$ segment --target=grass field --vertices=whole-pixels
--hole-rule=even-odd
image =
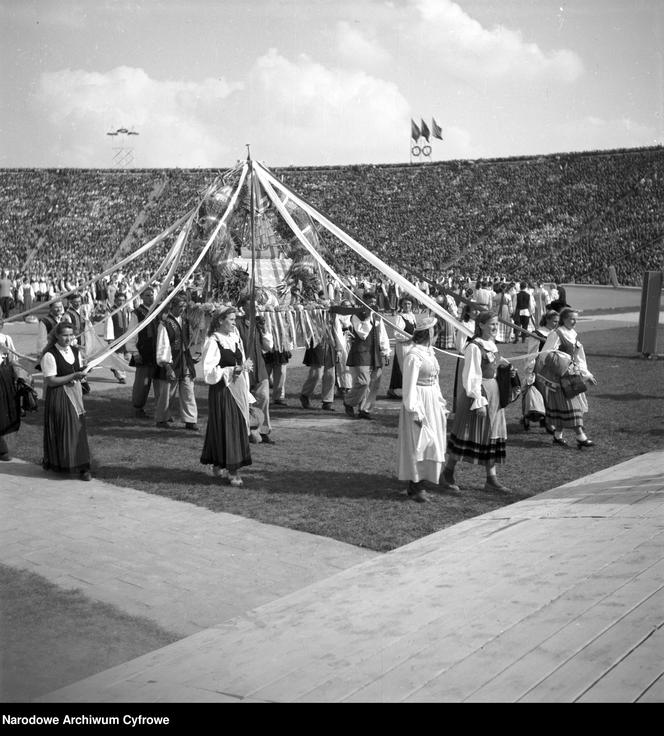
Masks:
[[[244,472],[246,486],[240,490],[221,485],[199,461],[207,412],[207,387],[197,386],[201,432],[197,434],[179,428],[169,431],[156,429],[151,422],[134,420],[131,412],[130,385],[88,395],[86,403],[94,475],[106,481],[194,504],[332,538],[379,551],[389,550],[455,523],[530,496],[662,446],[664,434],[664,385],[661,361],[646,361],[635,354],[637,327],[590,331],[582,336],[590,366],[599,384],[590,388],[587,430],[597,447],[581,451],[552,445],[551,437],[538,427],[527,433],[520,426],[520,400],[508,407],[508,455],[506,465],[499,469],[500,479],[511,489],[511,493],[483,492],[484,474],[480,468],[464,464],[457,467],[461,493],[443,493],[430,486],[432,503],[419,505],[408,501],[404,485],[396,479],[395,457],[399,402],[383,400],[390,376],[384,376],[374,422],[354,421],[344,416],[339,399],[336,413],[302,410],[297,399],[306,369],[294,360],[290,363],[287,385],[289,408],[273,407],[275,445],[252,445],[253,465]],[[42,414],[28,416],[12,442],[14,453],[27,461],[41,462]],[[444,395],[451,397],[455,359],[441,357],[441,383]],[[507,358],[522,352],[521,345],[501,346]]]

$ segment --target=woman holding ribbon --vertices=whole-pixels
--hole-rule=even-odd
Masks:
[[[505,360],[498,354],[495,341],[498,331],[498,318],[495,312],[488,310],[477,315],[475,326],[475,335],[465,345],[463,368],[455,418],[448,445],[448,452],[441,482],[442,486],[452,490],[460,490],[454,478],[455,463],[461,461],[484,466],[486,470],[485,490],[509,491],[497,480],[496,465],[505,463],[507,434],[504,409],[500,405],[499,387],[496,378],[498,365]]]
[[[90,467],[90,459],[81,381],[85,380],[85,375],[81,350],[74,346],[75,340],[73,326],[68,322],[62,321],[55,326],[55,344],[46,350],[40,361],[45,386],[43,451],[43,469],[63,473],[78,473],[81,480],[87,481],[91,480]]]
[[[216,313],[212,318],[203,350],[203,364],[204,380],[209,386],[208,420],[200,463],[213,466],[213,474],[235,487],[243,487],[243,481],[239,474],[239,469],[252,463],[249,445],[250,424],[249,407],[252,398],[250,393],[247,372],[253,368],[252,361],[245,358],[242,340],[235,326],[236,318],[236,307],[229,306]]]

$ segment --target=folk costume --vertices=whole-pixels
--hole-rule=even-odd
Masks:
[[[446,403],[441,392],[439,382],[439,366],[432,347],[423,345],[415,345],[411,344],[403,359],[403,399],[400,412],[398,434],[398,479],[417,483],[423,480],[438,484],[445,458],[446,446]]]
[[[132,392],[132,405],[136,412],[143,413],[149,395],[150,389],[154,382],[155,401],[157,400],[158,384],[156,380],[159,370],[156,358],[156,353],[158,321],[153,319],[149,324],[127,343],[127,350],[131,355],[129,365],[135,367],[135,374]],[[147,316],[149,309],[144,303],[132,311],[128,328],[131,333]]]
[[[158,384],[156,393],[155,422],[161,426],[168,422],[170,401],[177,391],[179,399],[180,419],[187,425],[195,425],[198,417],[194,388],[195,366],[189,347],[190,343],[190,331],[188,322],[183,315],[177,317],[170,311],[158,325],[157,334],[156,356],[158,371],[155,380]],[[169,378],[169,366],[174,374],[174,378]]]
[[[58,386],[45,386],[44,415],[43,454],[42,464],[44,469],[62,473],[82,473],[90,470],[90,455],[88,443],[85,413],[81,383],[78,379]],[[56,344],[45,352],[41,360],[42,372],[45,377],[60,377],[70,375],[82,370],[81,351],[76,347],[63,348]]]
[[[448,452],[453,459],[480,465],[504,463],[506,455],[506,443],[507,435],[504,409],[500,408],[499,392],[496,374],[500,357],[493,341],[475,337],[467,342],[464,352],[465,357],[455,416],[448,445]],[[473,410],[483,406],[487,407],[486,416],[480,416]]]
[[[375,402],[385,361],[389,360],[390,352],[389,339],[382,319],[372,312],[364,320],[357,315],[351,315],[352,342],[349,351],[347,362],[353,378],[352,388],[344,398],[344,404],[348,413],[359,407],[360,417],[369,418],[369,412]]]
[[[208,420],[200,462],[205,465],[212,464],[215,468],[226,469],[232,473],[245,466],[252,464],[249,442],[250,425],[249,406],[250,402],[249,383],[246,372],[236,374],[234,370],[236,366],[241,366],[245,359],[243,345],[239,332],[235,331],[228,335],[217,332],[207,338],[203,350],[203,368],[204,380],[209,386]]]
[[[312,339],[304,355],[303,364],[308,366],[309,370],[301,390],[300,398],[303,408],[310,408],[310,400],[319,381],[321,381],[321,391],[322,409],[333,412],[333,406],[335,387],[336,338],[331,326],[328,321],[329,315],[324,324],[322,337],[319,343],[314,346]]]
[[[546,420],[558,429],[584,426],[583,416],[588,412],[588,404],[585,392],[568,399],[559,387],[552,386],[550,382],[541,381],[542,390],[546,409]],[[560,326],[550,332],[541,353],[557,350],[562,352],[569,356],[577,371],[583,379],[589,379],[593,377],[587,366],[587,362],[583,346],[578,340],[577,331]]]

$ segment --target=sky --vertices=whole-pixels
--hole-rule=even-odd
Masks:
[[[0,167],[58,167],[113,168],[123,156],[135,167],[225,168],[250,154],[269,166],[370,164],[503,157],[659,145],[664,143],[664,0],[653,0],[325,0],[0,0]],[[429,160],[412,154],[411,120],[431,126],[432,117],[443,129],[443,140],[432,140]],[[119,127],[135,131],[138,135],[106,135]]]

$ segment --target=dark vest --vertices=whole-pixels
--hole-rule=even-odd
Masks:
[[[79,346],[83,347],[85,343],[83,333],[85,325],[85,318],[80,315],[76,310],[70,308],[64,313],[71,323],[79,344]]]
[[[138,334],[136,345],[144,365],[156,365],[156,345],[158,324],[157,320],[153,320],[143,329]],[[149,310],[143,303],[134,312],[139,323],[145,319]]]
[[[178,379],[183,378],[188,371],[193,379],[195,376],[195,368],[192,357],[189,350],[190,336],[188,323],[184,317],[182,320],[182,329],[179,325],[176,318],[169,313],[163,321],[169,339],[172,356],[172,367],[175,374]],[[166,372],[163,370],[163,378],[166,379]]]
[[[126,312],[122,310],[112,316],[112,320],[114,329],[114,338],[116,339],[125,333],[127,330],[128,325]]]
[[[40,322],[43,323],[46,329],[47,337],[57,324],[56,320],[48,315],[46,315],[40,319]]]
[[[355,334],[350,348],[347,361],[347,366],[369,366],[373,368],[382,367],[382,359],[376,325],[373,321],[374,317],[372,315],[372,327],[365,340],[359,339]]]
[[[71,347],[74,355],[74,363],[69,365],[55,345],[48,352],[53,356],[55,360],[58,377],[69,375],[81,370],[79,354],[79,350],[75,347]]]
[[[498,355],[496,352],[494,361],[490,361],[488,351],[481,345],[473,339],[470,339],[467,343],[466,347],[471,344],[475,344],[480,349],[481,355],[481,370],[483,379],[491,379],[496,378],[498,359]]]
[[[530,301],[530,294],[525,291],[519,291],[516,295],[516,304],[517,316],[520,309],[529,309]]]
[[[573,343],[569,340],[558,330],[556,331],[560,340],[559,350],[566,353],[573,359],[576,357],[577,349],[577,343]]]

